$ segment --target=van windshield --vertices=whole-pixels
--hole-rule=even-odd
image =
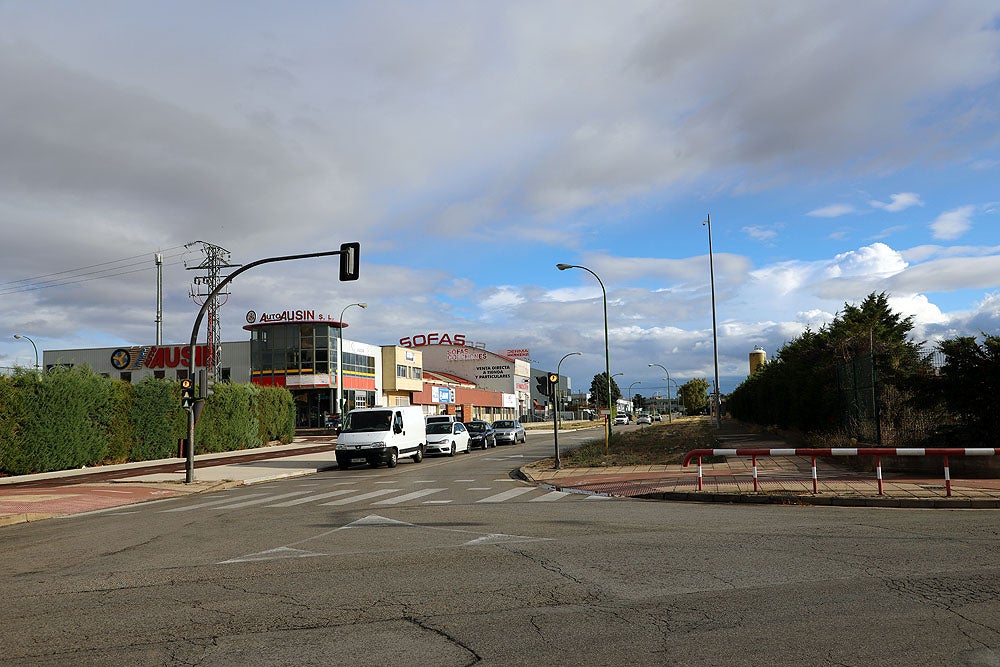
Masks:
[[[342,432],[378,432],[390,430],[392,411],[377,411],[355,412],[348,413],[346,421]]]

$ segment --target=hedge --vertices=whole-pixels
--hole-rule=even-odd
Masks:
[[[149,378],[135,385],[99,375],[85,367],[53,369],[40,376],[33,371],[18,368],[12,375],[0,376],[0,474],[18,475],[106,464],[177,457],[179,441],[187,436],[187,414],[181,407],[179,382]],[[217,383],[196,424],[196,453],[216,452],[259,447],[274,441],[291,442],[294,436],[294,404],[291,394],[283,388]]]

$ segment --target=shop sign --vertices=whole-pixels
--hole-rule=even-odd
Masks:
[[[514,349],[500,350],[497,354],[510,358],[525,359],[530,358],[530,351],[526,348],[522,348],[520,349]]]
[[[156,369],[185,367],[190,367],[190,345],[181,346],[140,346],[116,349],[111,356],[111,366],[118,370],[137,370],[143,368]],[[195,349],[195,367],[204,367],[209,353],[209,345],[197,345]]]
[[[432,387],[432,402],[439,403],[455,403],[455,391],[453,388],[445,387]]]
[[[264,312],[259,314],[253,310],[248,311],[246,315],[247,324],[264,323],[291,322],[304,322],[327,321],[332,322],[336,321],[332,316],[321,312],[317,315],[316,309],[289,309],[270,313]]]

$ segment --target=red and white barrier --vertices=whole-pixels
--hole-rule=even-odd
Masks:
[[[697,449],[686,453],[682,466],[687,467],[693,458],[698,458],[698,491],[703,490],[703,475],[702,456],[748,456],[752,457],[754,492],[758,491],[758,479],[757,456],[808,456],[812,458],[813,494],[819,493],[816,457],[856,456],[874,456],[876,461],[876,473],[879,495],[883,495],[883,481],[881,463],[881,456],[941,456],[943,459],[946,495],[951,497],[951,480],[949,462],[949,456],[1000,456],[1000,448],[907,448],[862,447],[858,448],[749,448],[727,449]]]

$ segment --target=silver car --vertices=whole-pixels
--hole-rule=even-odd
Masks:
[[[514,444],[526,442],[526,434],[525,430],[518,420],[498,420],[492,424],[495,434],[497,444]]]

